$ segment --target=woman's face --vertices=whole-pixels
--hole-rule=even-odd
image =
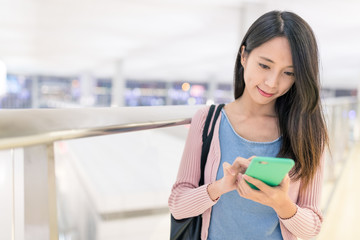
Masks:
[[[256,103],[261,104],[274,103],[277,98],[283,95],[291,88],[294,83],[294,71],[290,46],[286,37],[277,37],[268,41],[251,51],[250,54],[245,53],[242,48],[242,57],[241,62],[244,68],[244,72],[245,88],[244,95],[249,95]]]

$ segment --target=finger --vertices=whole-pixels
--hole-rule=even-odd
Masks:
[[[243,179],[239,181],[237,185],[237,189],[240,196],[242,197],[246,197],[247,193],[246,188],[246,186],[244,186],[244,182],[247,186],[247,184]]]
[[[286,174],[283,179],[282,182],[289,182],[290,180],[290,178],[288,174]]]
[[[242,164],[243,165],[245,162],[246,164],[247,159],[241,157],[237,157],[234,161],[232,165],[233,166],[238,167],[236,168],[240,168]]]
[[[243,174],[239,173],[238,172],[237,179],[237,181],[239,184],[242,179]]]
[[[253,161],[251,160],[257,156],[254,155],[252,156],[249,158],[248,157],[249,162]]]
[[[285,175],[285,176],[279,185],[279,186],[284,187],[285,187],[285,188],[289,186],[290,182],[290,178],[288,174]]]
[[[243,178],[238,185],[239,191],[240,189],[241,196],[246,198],[251,199],[253,195],[255,192],[259,192],[259,191],[252,189],[248,183],[246,182],[244,178]]]
[[[223,164],[223,168],[225,172],[226,170],[230,175],[234,176],[236,175],[236,171],[232,168],[232,164],[231,166],[228,162],[224,162]]]
[[[265,198],[266,194],[260,190],[253,189],[245,180],[244,178],[239,186],[239,190],[240,189],[242,195],[241,196],[252,200],[257,202],[262,203],[263,199]]]
[[[244,173],[244,172],[247,168],[249,164],[249,163],[248,159],[243,158],[241,157],[237,157],[234,161],[232,165],[232,169],[237,170],[235,171],[240,172]]]
[[[254,154],[253,156],[249,157],[251,158],[245,159],[245,161],[241,161],[241,163],[242,165],[240,166],[246,170],[250,163],[251,163],[252,159],[256,157]]]
[[[264,192],[267,192],[271,187],[266,184],[260,180],[254,178],[247,175],[243,175],[243,178],[247,181],[254,185],[260,190]]]

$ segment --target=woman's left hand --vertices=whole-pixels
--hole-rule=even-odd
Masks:
[[[273,208],[281,218],[288,218],[292,216],[296,213],[297,209],[296,205],[292,202],[288,195],[290,180],[289,176],[287,174],[280,184],[276,187],[272,187],[257,179],[251,177],[247,175],[243,175],[242,179],[238,182],[237,186],[237,190],[240,196],[257,202],[268,206]],[[245,180],[246,180],[256,186],[259,190],[252,189]]]

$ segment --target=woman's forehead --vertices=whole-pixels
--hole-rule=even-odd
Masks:
[[[271,63],[284,65],[288,66],[292,66],[292,59],[291,48],[288,39],[285,37],[276,37],[264,43],[258,47],[254,49],[251,53],[252,53],[253,57],[260,58],[265,61],[271,62]]]

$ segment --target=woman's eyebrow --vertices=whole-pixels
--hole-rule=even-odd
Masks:
[[[274,63],[274,61],[268,58],[261,56],[259,57],[269,62]]]
[[[260,56],[260,58],[267,61],[271,63],[276,63],[274,61],[266,57]],[[290,65],[286,67],[293,68],[294,68],[293,65]]]

